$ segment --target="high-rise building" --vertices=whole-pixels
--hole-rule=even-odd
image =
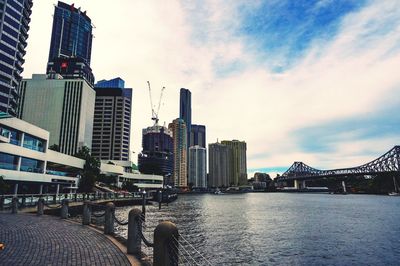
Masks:
[[[143,150],[138,156],[138,167],[140,172],[145,174],[149,174],[162,175],[168,179],[166,183],[168,185],[173,185],[173,182],[168,181],[172,175],[174,167],[173,162],[173,145],[172,132],[168,129],[163,126],[156,125],[143,129],[142,138],[142,146]]]
[[[247,175],[246,146],[246,142],[242,141],[235,140],[229,141],[226,140],[221,142],[223,144],[229,147],[230,153],[229,158],[230,156],[230,167],[231,171],[230,184],[235,185],[247,185]]]
[[[185,122],[187,131],[187,138],[189,141],[190,136],[191,124],[191,94],[190,90],[181,87],[180,92],[180,109],[179,118],[184,120],[183,121]]]
[[[190,136],[190,140],[189,147],[198,145],[201,147],[206,148],[206,127],[203,125],[198,125],[192,124],[191,127]]]
[[[67,79],[73,79],[77,78],[84,79],[92,86],[94,82],[94,76],[90,67],[92,44],[93,35],[92,34],[92,27],[91,19],[87,16],[86,11],[81,11],[81,9],[74,6],[74,4],[70,5],[60,1],[55,7],[49,55],[47,69],[47,74],[56,73],[61,75]]]
[[[31,79],[23,79],[18,88],[20,99],[18,113],[19,118],[42,128],[50,132],[49,146],[55,144],[59,146],[60,152],[71,155],[75,154],[81,146],[92,147],[92,137],[95,97],[95,92],[91,86],[83,79],[64,79],[58,75],[50,75],[52,76],[34,74]]]
[[[206,177],[207,179],[206,168],[206,150],[205,148],[198,145],[189,148],[189,169],[188,180],[189,186],[192,185],[193,187],[206,188],[207,186]]]
[[[24,56],[26,53],[27,42],[31,11],[33,3],[33,0],[2,0],[0,3],[0,111],[8,113],[13,116],[16,116],[17,112],[18,98],[19,97],[17,89],[18,85],[22,79],[21,74],[23,71]]]
[[[131,118],[132,90],[131,88],[125,88],[124,80],[120,78],[116,78],[111,80],[103,80],[98,82],[95,86],[96,96],[93,127],[92,150],[92,155],[102,160],[107,160],[128,161],[130,158],[130,140]]]
[[[180,187],[186,187],[187,185],[187,132],[186,125],[183,119],[177,118],[173,122],[169,124],[169,128],[172,132],[173,137],[174,157],[174,164],[173,179],[175,183],[175,186]]]
[[[230,155],[229,147],[218,142],[214,143],[208,145],[209,157],[209,178],[208,187],[227,187],[231,184],[229,182],[231,173],[230,172],[229,153]]]

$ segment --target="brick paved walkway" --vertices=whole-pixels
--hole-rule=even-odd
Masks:
[[[0,213],[0,243],[5,243],[5,249],[0,251],[0,265],[108,265],[130,265],[126,256],[105,236],[95,231],[81,225],[61,220],[60,218],[46,215],[42,216],[38,216],[29,214],[20,214],[14,215],[10,214]]]

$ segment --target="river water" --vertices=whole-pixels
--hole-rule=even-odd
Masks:
[[[281,193],[249,193],[245,194],[213,195],[209,194],[199,195],[179,195],[179,199],[160,210],[154,206],[147,207],[146,217],[146,237],[152,239],[151,233],[160,220],[169,220],[176,223],[181,235],[213,265],[400,265],[400,197],[365,195],[344,195]],[[194,251],[188,250],[192,247],[184,243],[186,249],[199,264],[204,264],[205,260]],[[130,207],[117,208],[117,216],[126,218]],[[117,231],[126,236],[126,228],[120,227]]]

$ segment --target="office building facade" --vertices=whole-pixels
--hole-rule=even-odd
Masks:
[[[193,124],[191,125],[190,138],[189,147],[198,145],[201,147],[206,148],[206,127],[203,125],[197,125]]]
[[[229,161],[230,152],[229,147],[218,142],[214,143],[208,145],[209,159],[209,172],[208,187],[226,187],[230,186],[230,178],[231,174],[230,167],[230,159]]]
[[[0,111],[8,113],[13,116],[17,116],[18,93],[17,88],[22,78],[24,58],[26,51],[30,18],[33,1],[31,0],[2,0],[0,3]]]
[[[206,149],[203,147],[197,145],[189,148],[189,166],[188,181],[188,185],[193,187],[200,188],[206,188],[207,186],[206,160]]]
[[[121,77],[106,81],[106,80],[99,81],[95,86],[96,95],[93,127],[92,150],[92,155],[102,160],[107,160],[128,161],[130,158],[130,143],[131,121],[132,89],[130,88],[125,88],[125,84]]]
[[[20,119],[12,117],[8,114],[0,112],[0,173],[4,178],[5,182],[10,185],[8,193],[21,194],[39,194],[52,192],[59,193],[65,193],[76,190],[78,186],[80,176],[85,164],[84,160],[52,150],[48,148],[50,133],[45,130]],[[101,173],[111,178],[115,177],[117,187],[122,187],[123,182],[129,181],[140,188],[153,189],[161,189],[163,186],[163,176],[141,174],[135,170],[130,170],[132,166],[131,162],[123,161],[113,161],[111,165],[108,160],[101,162],[100,169]]]
[[[180,187],[187,187],[187,168],[188,170],[187,163],[187,130],[186,125],[183,119],[178,118],[172,121],[169,125],[169,129],[171,130],[173,138],[173,144],[174,164],[173,179],[175,183],[175,186]]]
[[[55,8],[54,14],[49,55],[47,69],[47,74],[57,73],[68,79],[84,79],[92,86],[94,82],[94,76],[90,67],[93,35],[92,34],[92,24],[91,19],[87,16],[86,11],[81,11],[81,8],[76,8],[74,4],[70,5],[63,2],[59,1]]]
[[[12,186],[10,193],[18,194],[19,193],[30,193],[67,192],[76,190],[79,182],[79,174],[84,167],[85,161],[78,158],[61,153],[48,149],[49,139],[49,132],[43,129],[15,117],[6,116],[5,113],[0,113],[0,173],[8,184]]]
[[[183,120],[185,123],[187,131],[187,138],[189,141],[190,136],[191,124],[191,94],[190,90],[181,87],[180,92],[180,105],[179,118]]]
[[[60,152],[71,155],[74,155],[78,150],[82,146],[92,147],[93,121],[94,116],[95,92],[91,86],[84,80],[80,79],[64,79],[58,75],[49,77],[46,75],[34,74],[31,79],[23,79],[18,88],[20,99],[18,113],[18,117],[28,122],[38,126],[50,132],[49,146],[55,144],[59,146]]]
[[[247,149],[246,142],[242,141],[234,140],[230,141],[226,140],[221,142],[222,144],[227,146],[229,149],[230,172],[231,172],[230,180],[230,184],[235,186],[240,185],[247,185],[247,166],[246,151]]]

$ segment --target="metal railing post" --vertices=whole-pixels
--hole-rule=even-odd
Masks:
[[[142,213],[139,209],[134,208],[129,212],[128,221],[128,232],[127,249],[127,253],[130,254],[141,254],[141,240],[142,222],[140,218]]]
[[[160,189],[158,192],[159,209],[161,209],[162,203],[162,192]]]
[[[115,209],[115,207],[113,203],[110,202],[106,204],[105,216],[104,233],[105,234],[112,235],[114,232],[114,222],[113,213]]]
[[[146,193],[144,190],[142,193],[142,209],[143,217],[145,218],[146,211],[145,206],[146,208]]]
[[[68,199],[63,199],[62,201],[61,214],[61,218],[63,219],[67,219],[68,217],[68,201],[69,203]]]
[[[83,210],[82,223],[84,225],[89,225],[91,221],[91,212],[90,208],[89,203],[88,201],[85,201],[83,206]]]
[[[178,260],[179,254],[178,245],[179,235],[178,230],[175,224],[171,222],[165,221],[159,224],[156,228],[154,232],[154,240],[153,263],[154,266],[161,266],[165,265],[169,266],[174,265],[178,265]]]
[[[44,211],[44,200],[43,198],[39,198],[37,204],[37,215],[43,215]]]
[[[18,211],[18,199],[17,197],[13,197],[12,199],[11,212],[12,214],[16,214]]]
[[[25,193],[22,197],[22,201],[21,206],[22,208],[26,207],[26,196]]]
[[[0,196],[0,211],[3,211],[4,209],[4,203],[5,199],[4,196]]]

